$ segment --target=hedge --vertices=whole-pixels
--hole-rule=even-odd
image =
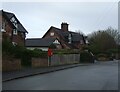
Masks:
[[[20,46],[13,46],[11,42],[7,40],[6,40],[2,42],[2,49],[3,53],[9,56],[10,55],[15,57],[12,58],[17,58],[21,59],[21,62],[23,66],[30,66],[31,64],[31,58],[34,57],[39,57],[43,58],[47,57],[47,52],[42,51],[37,49],[33,50],[29,50],[24,47]]]
[[[80,54],[80,62],[83,63],[94,63],[94,56],[90,55],[92,54],[86,51],[82,51]]]

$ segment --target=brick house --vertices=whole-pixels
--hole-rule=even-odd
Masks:
[[[26,33],[29,33],[27,31],[16,17],[15,14],[1,10],[0,11],[0,27],[2,34],[2,40],[7,39],[9,39],[11,43],[12,41],[13,45],[17,45],[24,46],[25,44]]]
[[[67,23],[63,23],[61,24],[61,28],[62,29],[51,26],[47,32],[46,32],[42,38],[57,38],[60,42],[62,46],[63,49],[80,49],[82,45],[85,45],[86,44],[86,40],[84,36],[82,34],[70,31],[69,32],[68,24]]]
[[[36,38],[38,39],[33,38],[29,39],[26,39],[26,44],[25,44],[27,48],[31,49],[38,48],[43,50],[47,50],[51,44],[54,44],[56,47],[56,49],[79,49],[84,45],[86,44],[86,41],[84,36],[78,33],[74,32],[68,30],[68,24],[66,23],[62,23],[61,25],[61,29],[51,26],[47,32],[46,32],[42,38]]]

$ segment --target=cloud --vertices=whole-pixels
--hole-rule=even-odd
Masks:
[[[74,2],[60,2],[62,3],[54,2],[36,2],[32,3],[20,2],[22,3],[14,2],[6,2],[4,3],[3,4],[3,9],[7,11],[13,12],[21,22],[24,26],[29,32],[28,36],[26,37],[42,37],[44,34],[50,27],[50,26],[54,26],[60,28],[61,22],[67,22],[70,24],[69,29],[73,31],[77,30],[81,30],[86,34],[91,32],[95,30],[102,29],[107,28],[105,27],[111,26],[115,28],[117,28],[117,22],[118,18],[117,9],[118,8],[117,3],[113,2]]]

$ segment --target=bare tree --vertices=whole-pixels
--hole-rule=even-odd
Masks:
[[[110,49],[114,49],[116,47],[116,43],[114,37],[109,34],[106,30],[99,30],[97,31],[92,33],[88,35],[88,40],[90,44],[90,49],[94,52],[101,52],[108,51]]]
[[[84,36],[86,35],[80,30],[76,30],[75,32],[80,34]]]
[[[116,42],[116,43],[120,45],[120,32],[116,29],[111,28],[113,27],[109,27],[109,28],[105,30],[108,34],[112,36]]]

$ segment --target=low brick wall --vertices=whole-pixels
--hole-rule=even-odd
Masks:
[[[80,61],[80,54],[66,54],[62,55],[53,55],[51,58],[51,66],[62,65],[69,64],[73,64],[81,62]]]
[[[31,63],[32,61],[32,67],[44,67],[48,66],[48,59],[46,58],[32,58]]]
[[[58,54],[51,56],[51,61],[50,59],[51,63],[50,61],[50,66],[56,66],[60,65],[73,64],[81,62],[80,61],[80,54],[69,54],[57,55]],[[32,61],[32,67],[47,67],[48,65],[48,58],[32,58],[31,63]]]
[[[6,59],[3,59],[2,62],[2,71],[9,71],[20,70],[21,68],[21,60],[19,59],[14,59],[10,60]]]

